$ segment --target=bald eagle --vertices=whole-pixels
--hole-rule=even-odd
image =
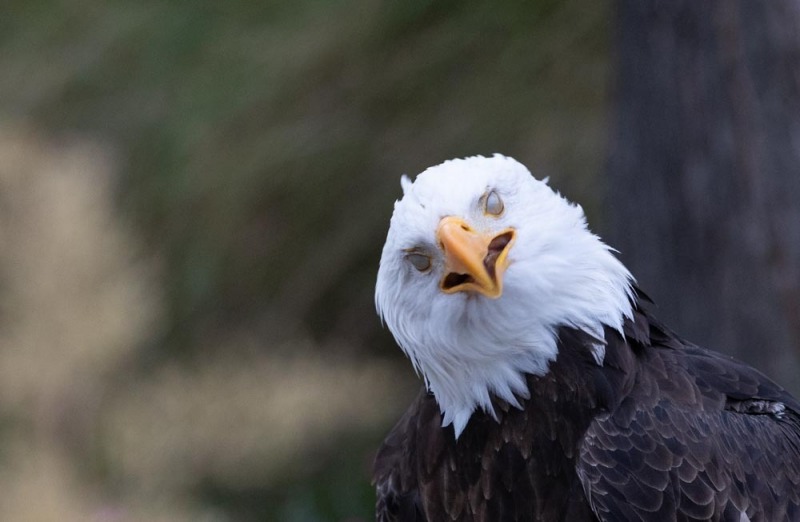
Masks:
[[[426,384],[385,440],[374,463],[378,521],[595,521],[659,521],[694,520],[757,521],[800,520],[800,402],[752,367],[681,339],[653,316],[649,300],[611,249],[587,228],[584,213],[512,159],[497,155],[447,161],[420,174],[413,183],[403,177],[403,198],[396,202],[379,268],[375,297],[378,312]]]

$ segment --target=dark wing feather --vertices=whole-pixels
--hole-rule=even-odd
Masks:
[[[416,470],[410,468],[410,463],[416,461],[414,438],[420,411],[425,408],[425,403],[428,398],[424,388],[420,394],[386,438],[377,455],[374,464],[373,475],[377,493],[376,506],[376,522],[427,522],[419,495]],[[437,455],[432,455],[434,461],[438,460]],[[426,456],[434,451],[429,448]]]
[[[594,423],[586,437],[579,466],[579,475],[596,514],[603,520],[728,520],[731,514],[737,522],[743,512],[751,520],[796,520],[800,513],[800,441],[797,434],[800,428],[800,420],[794,412],[785,413],[784,418],[727,411],[684,419],[674,423],[674,418],[686,413],[674,410],[667,416],[658,410],[672,406],[662,405],[650,412],[642,411],[627,424],[618,424],[611,418]],[[646,442],[634,445],[629,444],[642,423],[653,426],[638,438]],[[686,426],[686,432],[675,428],[679,425]],[[661,414],[663,421],[655,419]]]
[[[587,347],[597,340],[583,332],[566,327],[559,330],[560,354],[544,377],[527,376],[531,397],[520,411],[499,400],[494,401],[496,417],[477,411],[457,442],[451,427],[441,428],[441,414],[433,396],[423,391],[388,436],[376,458],[374,472],[377,494],[377,519],[381,522],[458,520],[481,521],[547,520],[668,521],[708,520],[743,521],[800,520],[800,404],[773,382],[745,364],[685,343],[638,306],[632,319],[624,324],[623,336],[607,328],[604,366],[597,366]],[[648,299],[638,292],[638,305]]]
[[[634,388],[613,413],[598,418],[590,425],[582,445],[578,472],[593,509],[601,520],[627,521],[712,520],[800,520],[800,405],[780,387],[755,370],[735,360],[685,343],[658,325],[651,323],[650,346],[639,352],[641,366]],[[640,321],[634,320],[626,328],[627,340],[635,345],[642,338]]]

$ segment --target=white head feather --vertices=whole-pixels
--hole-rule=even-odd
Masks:
[[[525,374],[543,375],[558,354],[556,331],[559,326],[573,326],[589,332],[598,339],[593,356],[601,366],[605,352],[603,326],[621,330],[624,318],[631,316],[631,275],[602,241],[588,230],[583,210],[553,191],[545,182],[534,179],[523,165],[510,158],[498,155],[451,160],[422,172],[413,183],[403,177],[404,198],[396,202],[379,268],[375,297],[377,310],[434,395],[443,414],[443,427],[453,423],[457,438],[477,407],[493,414],[491,394],[519,407],[518,398],[529,398]],[[477,230],[490,233],[512,227],[517,235],[509,254],[502,295],[495,300],[473,292],[444,293],[439,287],[444,268],[443,255],[435,236],[439,221],[445,216],[459,216]],[[485,215],[480,198],[492,189],[503,199],[505,210],[499,217]],[[420,273],[406,258],[407,249],[419,249],[431,255],[431,269]]]

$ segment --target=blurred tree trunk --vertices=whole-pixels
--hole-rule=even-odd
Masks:
[[[767,2],[678,0],[669,2],[616,1],[617,84],[609,168],[610,241],[637,278],[641,287],[656,300],[660,317],[686,339],[748,361],[795,392],[800,392],[800,139],[800,4],[793,0],[771,0]]]

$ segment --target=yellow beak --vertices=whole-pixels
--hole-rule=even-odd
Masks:
[[[516,233],[514,229],[509,228],[496,235],[484,234],[475,231],[462,219],[449,215],[440,221],[436,233],[439,244],[443,251],[445,260],[445,274],[440,283],[441,290],[446,293],[454,293],[464,291],[474,291],[491,298],[501,297],[503,275],[508,265],[508,253],[515,239]]]

